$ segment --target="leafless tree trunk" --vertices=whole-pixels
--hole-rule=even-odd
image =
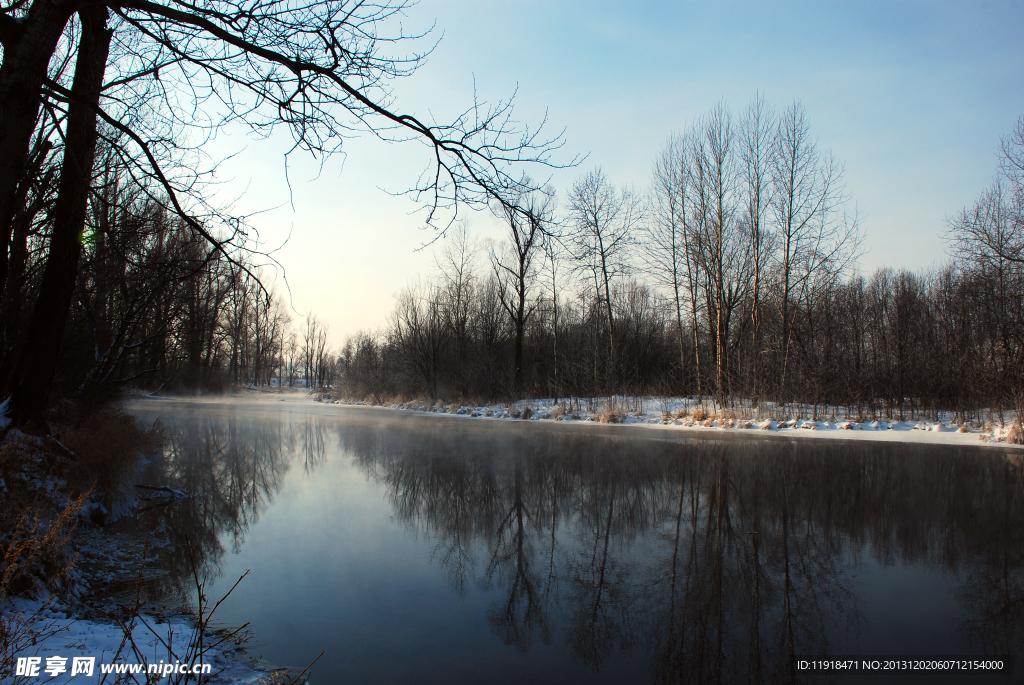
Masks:
[[[518,395],[524,391],[523,357],[525,328],[536,307],[529,303],[540,265],[537,259],[550,235],[553,218],[554,194],[552,189],[513,196],[496,207],[495,212],[505,221],[508,232],[507,242],[500,247],[491,251],[491,259],[501,303],[515,329],[514,358],[514,390]]]
[[[76,280],[81,250],[80,237],[85,225],[85,216],[95,152],[97,119],[95,109],[101,91],[105,67],[113,31],[106,27],[107,11],[104,5],[96,5],[80,11],[82,27],[69,107],[66,139],[59,191],[54,210],[54,227],[42,283],[11,388],[10,415],[18,424],[40,420],[55,370]],[[10,207],[0,207],[0,220],[7,232]]]
[[[616,190],[598,167],[575,181],[569,199],[569,208],[574,228],[570,238],[574,257],[579,265],[592,273],[595,278],[598,299],[603,299],[609,334],[607,380],[609,387],[617,381],[616,335],[612,305],[611,285],[613,280],[628,270],[632,249],[635,244],[635,233],[643,218],[640,197],[631,189]]]
[[[756,402],[761,396],[760,378],[762,373],[761,300],[765,271],[772,249],[772,239],[767,220],[768,209],[771,203],[770,171],[772,167],[774,116],[759,94],[749,105],[741,125],[740,155],[743,165],[743,189],[747,228],[750,244],[750,257],[752,277],[750,318],[751,322],[752,398]]]
[[[788,401],[787,382],[793,333],[794,295],[806,291],[810,280],[831,262],[840,262],[855,249],[856,231],[847,224],[838,224],[832,212],[843,199],[842,168],[828,153],[821,153],[811,136],[810,125],[803,107],[798,101],[783,112],[778,121],[772,171],[772,209],[779,242],[777,260],[779,287],[778,306],[781,319],[779,400]]]

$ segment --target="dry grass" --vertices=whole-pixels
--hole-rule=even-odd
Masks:
[[[18,431],[9,431],[0,447],[0,473],[4,474],[4,487],[0,494],[0,590],[3,596],[34,596],[44,589],[60,587],[64,581],[67,563],[65,545],[81,508],[82,498],[74,512],[62,507],[64,480],[60,478],[70,459],[48,446],[42,439],[24,435]]]
[[[550,418],[556,420],[562,420],[566,414],[565,408],[561,404],[557,404],[550,410]]]
[[[1024,430],[1022,427],[1020,417],[1011,426],[1007,434],[1006,439],[1007,444],[1015,444],[1017,445],[1024,444]]]
[[[46,512],[35,509],[23,509],[16,518],[17,522],[0,536],[0,598],[21,596],[34,597],[47,591],[59,595],[68,589],[68,579],[76,560],[68,552],[68,543],[77,525],[79,512],[91,493],[86,491],[65,507],[55,516],[48,519]]]
[[[14,676],[15,658],[37,642],[60,632],[47,617],[47,611],[57,597],[66,594],[71,588],[71,578],[76,558],[70,554],[70,539],[77,525],[79,511],[91,493],[85,492],[53,516],[48,516],[49,509],[25,506],[26,492],[13,492],[9,489],[4,493],[1,517],[3,529],[0,533],[0,603],[14,597],[28,597],[45,599],[33,613],[0,612],[0,681],[17,685],[28,680]],[[5,467],[16,450],[13,444],[6,444],[0,451]]]
[[[618,424],[623,422],[625,418],[624,412],[619,409],[619,407],[613,404],[609,404],[596,413],[597,422],[611,424]]]
[[[84,515],[83,507],[92,509],[100,524],[108,513],[130,506],[134,500],[131,479],[145,450],[152,449],[156,445],[157,429],[144,429],[129,415],[119,409],[109,409],[76,424],[71,423],[73,412],[65,413],[66,424],[51,423],[55,437],[33,437],[14,430],[8,431],[0,448],[0,473],[4,474],[5,486],[0,494],[0,560],[3,566],[0,588],[7,595],[28,595],[64,586],[69,563],[64,549],[79,517]]]
[[[47,616],[47,612],[56,597],[68,592],[76,558],[69,553],[69,542],[78,522],[78,513],[90,494],[85,493],[47,522],[43,521],[38,511],[23,511],[16,525],[10,530],[5,529],[0,539],[0,603],[11,597],[41,597],[45,599],[33,613],[23,614],[16,611],[0,612],[0,681],[14,685],[30,682],[27,678],[14,676],[14,658],[40,641],[57,634],[59,630]]]

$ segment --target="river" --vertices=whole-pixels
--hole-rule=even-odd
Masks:
[[[318,404],[289,395],[201,400],[134,399],[128,408],[147,423],[159,420],[165,435],[164,457],[148,466],[146,481],[189,491],[193,497],[146,513],[170,576],[186,591],[193,562],[184,551],[186,538],[210,599],[220,598],[248,568],[250,572],[215,614],[222,625],[251,624],[253,653],[273,663],[302,667],[324,651],[312,672],[313,684],[392,683],[1021,682],[1021,662],[1012,674],[908,672],[824,671],[802,667],[845,656],[1018,657],[1024,650],[1024,474],[1018,454],[988,449],[760,437],[694,438],[636,427],[497,421]]]

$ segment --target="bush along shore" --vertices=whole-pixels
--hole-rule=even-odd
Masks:
[[[628,424],[698,432],[747,431],[757,430],[776,435],[841,439],[1023,446],[1024,440],[1020,417],[1014,412],[979,412],[976,418],[969,420],[959,418],[953,413],[937,412],[928,417],[873,416],[868,412],[841,407],[829,407],[793,404],[786,406],[764,403],[737,402],[734,406],[724,407],[709,399],[696,397],[680,398],[621,396],[591,398],[533,399],[508,402],[464,404],[419,399],[377,403],[372,397],[361,400],[322,394],[315,397],[323,403],[390,408],[394,410],[456,415],[497,420],[553,421],[586,424]]]
[[[90,682],[149,682],[155,678],[176,684],[197,682],[254,683],[302,682],[306,672],[277,668],[248,657],[244,648],[246,629],[215,629],[211,622],[213,611],[204,596],[203,572],[195,566],[187,583],[178,583],[160,561],[160,552],[174,542],[168,529],[144,525],[137,514],[190,497],[186,492],[138,482],[148,461],[159,457],[159,430],[143,428],[124,411],[106,410],[83,421],[53,422],[48,436],[35,436],[7,427],[0,429],[0,681],[20,685],[44,680],[51,683],[82,682],[82,675],[92,675]],[[194,560],[191,548],[178,555]]]

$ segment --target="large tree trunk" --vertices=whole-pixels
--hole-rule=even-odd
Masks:
[[[53,169],[48,170],[44,176],[40,177],[42,166],[52,147],[51,141],[39,141],[34,147],[31,157],[28,161],[22,181],[16,189],[14,204],[15,210],[11,223],[13,238],[9,241],[6,261],[1,260],[6,268],[6,288],[0,287],[0,345],[4,358],[0,363],[0,379],[6,379],[11,371],[13,352],[21,330],[20,313],[24,303],[25,294],[23,290],[29,253],[29,235],[36,216],[44,210],[47,191],[53,179]],[[36,186],[36,194],[29,203],[27,197],[32,186]]]
[[[54,223],[45,270],[23,349],[13,377],[10,414],[17,424],[33,423],[41,420],[54,374],[77,277],[83,231],[97,136],[97,108],[112,34],[105,26],[108,15],[105,5],[95,5],[80,11],[82,28],[68,113],[64,152],[58,196],[53,210]]]
[[[3,43],[3,61],[0,67],[0,161],[0,229],[0,297],[2,297],[8,274],[7,255],[12,233],[14,215],[18,208],[16,204],[17,189],[25,170],[33,131],[36,125],[41,99],[41,88],[51,57],[76,5],[72,0],[36,0],[24,20],[17,22],[7,14],[0,33]]]

